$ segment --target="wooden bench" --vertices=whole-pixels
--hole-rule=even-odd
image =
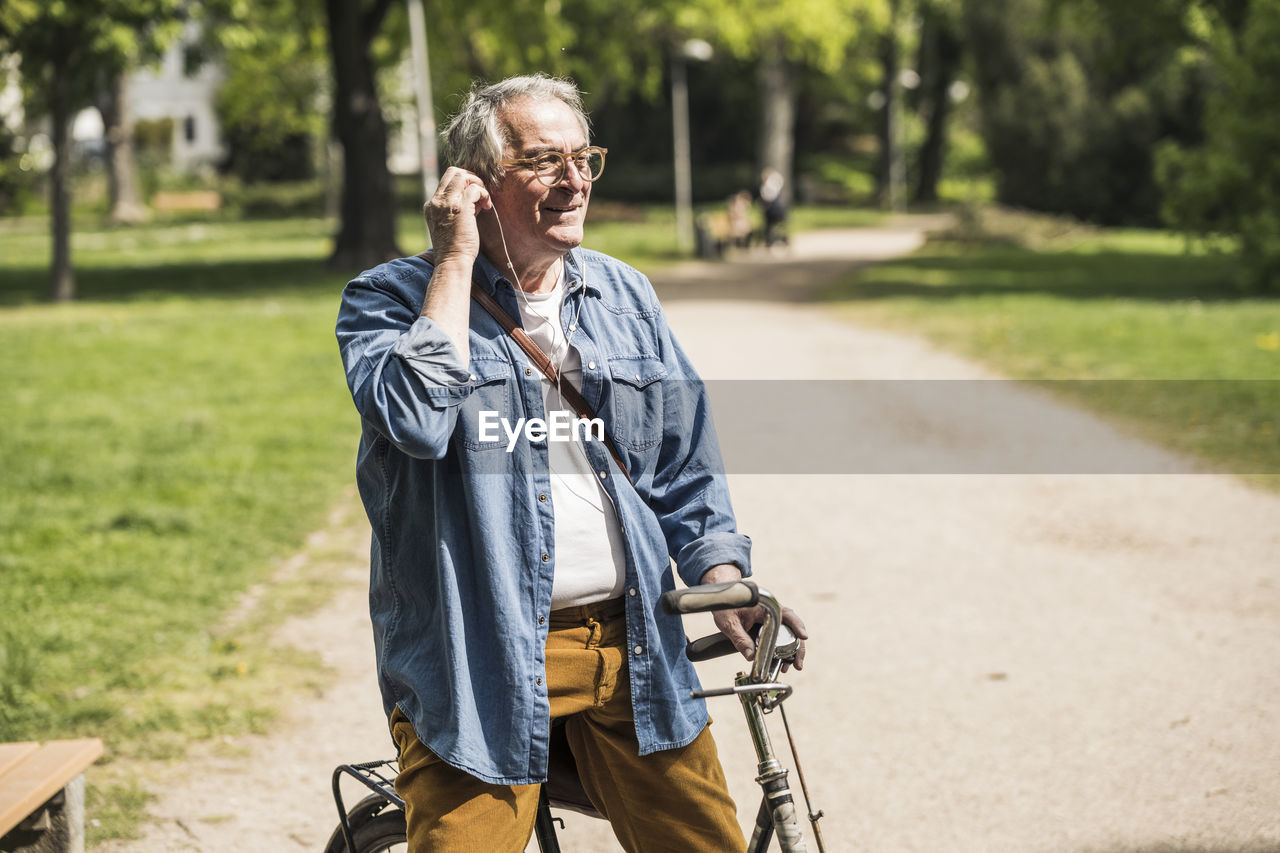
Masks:
[[[0,850],[27,853],[81,853],[84,848],[84,772],[102,754],[103,746],[99,739],[50,741],[44,744],[30,743],[0,744]]]
[[[221,205],[221,195],[215,191],[158,191],[151,198],[151,207],[158,211],[207,211],[211,212],[219,210]]]

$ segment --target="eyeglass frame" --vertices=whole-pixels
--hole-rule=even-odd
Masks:
[[[550,150],[531,158],[516,158],[500,161],[497,165],[504,167],[511,165],[527,165],[533,167],[535,179],[546,187],[554,187],[564,181],[568,174],[570,158],[575,158],[589,151],[600,151],[601,165],[600,172],[593,176],[589,176],[581,169],[574,165],[575,170],[583,181],[587,183],[592,183],[600,178],[604,171],[608,149],[598,146],[590,145],[566,154],[554,150]],[[560,162],[560,167],[553,180],[549,183],[538,174],[537,167],[538,162],[549,156],[557,157]]]

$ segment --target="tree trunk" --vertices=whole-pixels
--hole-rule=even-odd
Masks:
[[[762,112],[760,152],[762,168],[775,170],[784,178],[782,201],[789,206],[792,199],[795,119],[796,113],[796,97],[792,69],[785,57],[783,46],[779,39],[766,46],[761,59],[760,70]]]
[[[881,92],[883,103],[879,125],[879,157],[876,170],[876,195],[879,206],[894,211],[905,209],[905,163],[901,148],[902,98],[899,77],[899,41],[897,33],[897,3],[891,2],[891,17],[888,33],[882,38],[880,57],[882,72]]]
[[[359,0],[326,0],[330,50],[334,72],[334,133],[343,151],[343,181],[340,206],[340,225],[329,264],[339,269],[360,270],[401,255],[395,237],[395,207],[390,175],[387,166],[387,132],[377,93],[373,64],[368,50],[372,34]]]
[[[950,92],[960,61],[962,44],[951,23],[941,13],[926,7],[922,23],[919,67],[922,79],[922,93],[921,108],[926,126],[926,136],[920,151],[919,176],[913,199],[918,202],[932,203],[938,201],[938,187],[945,162],[948,122],[952,106]]]
[[[54,62],[49,93],[51,129],[54,159],[50,174],[50,199],[52,242],[52,260],[50,270],[50,299],[59,302],[71,301],[75,296],[75,281],[70,252],[70,193],[68,183],[71,150],[71,114],[68,77],[64,66]]]
[[[106,146],[110,219],[117,223],[138,223],[148,219],[148,210],[142,202],[133,135],[133,121],[126,95],[127,74],[121,72],[112,75],[100,97],[99,109],[104,123]]]

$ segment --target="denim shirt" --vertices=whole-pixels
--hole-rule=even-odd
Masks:
[[[418,316],[433,266],[419,257],[390,261],[351,280],[343,294],[336,331],[349,386],[363,425],[356,470],[359,489],[372,529],[370,600],[379,682],[386,712],[398,705],[428,748],[450,764],[494,784],[527,784],[545,781],[550,730],[544,649],[556,561],[547,444],[520,438],[509,453],[507,440],[480,441],[480,412],[497,412],[508,421],[545,416],[540,373],[494,319],[473,301],[470,312],[469,364],[435,321]],[[576,248],[565,256],[566,297],[560,319],[582,359],[582,394],[602,419],[635,485],[625,482],[602,441],[585,441],[582,446],[616,508],[625,543],[627,655],[635,724],[641,755],[689,744],[707,723],[705,703],[688,698],[699,682],[684,652],[686,638],[680,619],[661,612],[657,598],[674,585],[672,560],[686,585],[696,585],[711,566],[731,562],[749,574],[750,539],[737,532],[705,389],[672,334],[649,281],[636,270],[601,253]],[[515,289],[482,254],[473,275],[515,319],[520,317]]]

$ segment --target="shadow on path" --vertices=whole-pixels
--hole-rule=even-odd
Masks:
[[[760,249],[737,253],[721,261],[687,261],[652,272],[650,278],[661,301],[723,299],[744,301],[805,302],[816,300],[829,283],[850,270],[907,254],[923,245],[926,230],[936,226],[936,217],[917,217],[886,227],[823,230],[796,234],[786,252],[776,254]]]
[[[989,248],[973,253],[933,247],[915,257],[896,259],[892,267],[878,270],[874,276],[845,279],[822,294],[823,299],[866,301],[902,297],[940,301],[980,296],[1011,296],[1042,295],[1082,301],[1120,299],[1148,301],[1230,301],[1245,298],[1275,298],[1280,295],[1244,292],[1235,285],[1236,260],[1229,255],[1193,255],[1111,250],[1094,252],[1042,251],[1013,247]]]

